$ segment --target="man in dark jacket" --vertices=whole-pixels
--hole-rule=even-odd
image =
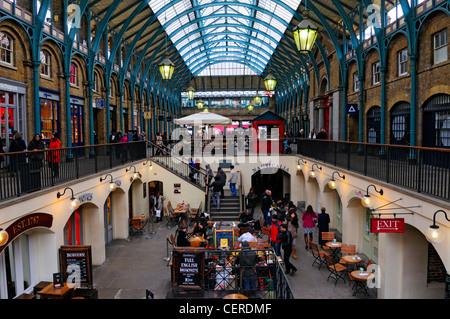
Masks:
[[[220,182],[222,183],[221,196],[222,200],[224,197],[224,192],[223,188],[226,184],[226,174],[221,167],[219,167],[217,173],[215,177],[218,177]]]
[[[277,239],[281,240],[281,246],[283,249],[283,260],[286,267],[286,274],[291,274],[292,277],[298,269],[291,263],[289,259],[291,255],[292,251],[292,236],[291,232],[287,229],[287,225],[283,223],[280,227],[280,231],[277,237]]]
[[[255,251],[251,250],[247,241],[243,241],[242,244],[242,250],[239,254],[236,262],[241,266],[240,272],[242,279],[243,285],[245,290],[256,290],[255,281],[255,267],[257,263],[257,256]]]
[[[324,232],[328,232],[329,230],[330,217],[329,216],[326,212],[326,208],[324,207],[321,208],[321,212],[322,213],[318,214],[318,226],[317,224],[319,231],[319,245],[324,246],[326,243],[327,242],[322,239],[322,233]]]
[[[186,236],[186,228],[184,227],[183,226],[180,230],[180,231],[177,236],[177,240],[176,245],[179,247],[185,247],[190,246],[190,242],[188,240]]]
[[[261,208],[264,218],[264,227],[269,227],[271,223],[271,221],[269,217],[269,211],[272,204],[271,192],[270,190],[266,190],[264,194],[262,196],[261,204]]]
[[[214,204],[215,206],[216,204],[217,209],[220,210],[220,196],[222,191],[223,193],[223,187],[222,182],[218,176],[216,175],[214,182],[213,181],[210,185],[209,183],[209,187],[212,187],[212,191],[213,193],[211,197],[212,197]]]

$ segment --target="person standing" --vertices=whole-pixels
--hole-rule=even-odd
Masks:
[[[14,139],[10,142],[9,152],[13,153],[18,152],[22,152],[26,150],[27,148],[25,142],[22,138],[22,135],[18,132],[17,131],[14,135]],[[15,154],[10,156],[10,169],[13,173],[18,171],[19,169],[20,164],[22,164],[26,162],[26,155],[24,154]]]
[[[30,151],[37,151],[44,150],[45,146],[40,135],[41,134],[35,134],[34,138],[29,142],[28,149]],[[34,154],[30,154],[30,158],[32,169],[40,169],[42,166],[42,160],[44,155],[43,152],[38,152]]]
[[[221,183],[222,183],[221,196],[222,200],[224,197],[224,191],[223,187],[225,186],[226,182],[226,174],[221,167],[219,167],[217,172],[216,177],[218,176]]]
[[[281,256],[281,239],[279,238],[278,237],[280,230],[281,223],[278,219],[276,215],[272,215],[272,223],[270,227],[270,239],[275,251],[276,256]]]
[[[308,138],[312,139],[316,139],[316,136],[315,129],[312,129],[310,133]]]
[[[271,192],[270,190],[266,190],[262,197],[261,202],[261,209],[264,219],[264,227],[268,227],[270,226],[269,211],[271,207],[272,203]]]
[[[213,179],[213,172],[210,166],[210,164],[206,164],[205,169],[206,167],[205,179],[205,183],[210,184]]]
[[[222,182],[218,176],[216,175],[214,182],[213,182],[208,186],[212,187],[212,191],[213,191],[212,197],[214,204],[215,206],[216,204],[217,209],[220,210],[220,198],[221,192],[223,189]]]
[[[156,200],[155,212],[156,214],[156,220],[155,222],[157,223],[161,221],[162,221],[162,213],[164,205],[163,202],[163,196],[161,192],[158,192]]]
[[[322,127],[317,135],[317,137],[315,138],[320,139],[324,139],[324,140],[328,139],[328,136],[326,131],[325,128]]]
[[[318,220],[319,238],[319,243],[322,247],[327,242],[322,239],[322,234],[323,232],[327,232],[329,231],[329,227],[330,219],[329,214],[326,213],[326,208],[324,207],[321,208],[321,212],[318,216]]]
[[[247,195],[247,202],[246,207],[247,207],[252,218],[253,220],[254,211],[255,205],[256,207],[256,202],[257,196],[254,192],[253,188],[250,188],[249,192]]]
[[[257,257],[256,252],[250,249],[250,244],[246,241],[242,241],[242,251],[238,254],[237,262],[240,266],[240,271],[244,288],[244,290],[256,290],[255,280],[256,276],[256,271],[255,267],[257,263]]]
[[[230,184],[230,189],[233,197],[234,196],[238,196],[237,193],[236,189],[237,177],[237,173],[234,168],[234,165],[232,165],[230,166],[231,170],[230,173],[230,177],[228,181]]]
[[[292,251],[292,236],[291,232],[286,228],[289,227],[285,224],[281,224],[280,227],[280,232],[277,237],[281,242],[281,246],[283,249],[283,259],[286,269],[286,274],[291,274],[292,277],[298,269],[289,261]]]
[[[292,257],[297,260],[296,251],[296,242],[297,234],[299,226],[299,223],[295,205],[294,205],[291,200],[288,205],[288,213],[287,222],[288,230],[291,232],[292,236]]]
[[[311,242],[313,239],[313,235],[315,228],[315,224],[317,220],[317,215],[313,210],[311,205],[308,205],[306,211],[304,211],[302,215],[303,225],[303,229],[305,244],[305,249],[308,249],[309,246],[308,237]]]
[[[59,177],[59,171],[60,155],[60,151],[55,151],[56,150],[54,149],[59,149],[61,146],[61,142],[59,138],[59,134],[57,133],[52,133],[49,145],[49,150],[54,150],[54,151],[49,151],[47,154],[47,160],[49,163],[50,169],[51,167],[53,177]]]

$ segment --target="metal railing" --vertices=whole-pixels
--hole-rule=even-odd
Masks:
[[[398,186],[446,200],[450,200],[450,149],[444,149],[402,146],[386,144],[376,144],[310,139],[297,139],[297,154],[312,158],[322,162],[326,163]]]
[[[257,265],[250,267],[240,266],[238,262],[239,254],[242,254],[243,250],[204,250],[205,263],[203,277],[203,285],[202,289],[206,292],[214,292],[214,295],[220,298],[227,294],[238,293],[254,296],[263,299],[294,299],[294,295],[282,267],[276,257],[274,250],[270,248],[265,249],[250,250],[257,255]],[[251,290],[245,289],[243,279],[243,273],[245,269],[251,269],[254,274],[255,286],[256,290]],[[178,278],[174,277],[172,282],[178,282]],[[180,273],[175,268],[174,274]],[[178,289],[174,286],[173,289]]]
[[[92,146],[83,146],[67,148],[9,153],[0,154],[0,201],[13,198],[45,188],[65,183],[103,171],[112,169],[147,157],[146,150],[147,141],[135,141],[137,142],[104,144]]]

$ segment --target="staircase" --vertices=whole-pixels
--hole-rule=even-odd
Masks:
[[[231,191],[225,188],[224,193],[225,198],[221,199],[220,204],[220,210],[217,210],[216,206],[211,198],[210,211],[210,216],[211,220],[215,221],[232,222],[238,222],[240,213],[240,202],[238,196],[231,196]]]

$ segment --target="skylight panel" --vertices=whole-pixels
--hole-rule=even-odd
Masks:
[[[224,59],[230,58],[230,67],[239,74],[252,74],[256,72],[247,66],[243,67],[242,63],[257,62],[253,68],[264,69],[267,63],[277,46],[293,15],[288,9],[295,11],[302,0],[284,0],[282,5],[271,0],[260,0],[256,2],[252,0],[228,0],[225,5],[215,5],[215,0],[199,0],[195,1],[185,0],[177,2],[157,0],[150,0],[149,5],[153,12],[158,13],[158,19],[172,42],[176,44],[177,49],[187,64],[188,68],[198,70],[194,64],[197,58],[188,59],[199,53],[198,47],[203,47],[200,57],[206,58],[211,52]],[[204,59],[204,63],[210,74],[224,74],[224,63],[218,63]],[[204,51],[212,47],[208,42],[221,40],[213,46],[219,47],[227,46],[231,49],[218,55],[216,50]],[[247,56],[237,54],[236,50],[243,50]],[[243,27],[229,26],[218,26],[228,24],[240,25]],[[171,5],[165,10],[161,9],[167,4]],[[195,11],[189,12],[192,6],[193,2]],[[206,4],[214,4],[209,6],[197,9]],[[211,27],[218,24],[217,28]],[[264,22],[259,24],[258,20]],[[224,36],[224,32],[229,34]],[[258,31],[254,32],[251,28]]]

